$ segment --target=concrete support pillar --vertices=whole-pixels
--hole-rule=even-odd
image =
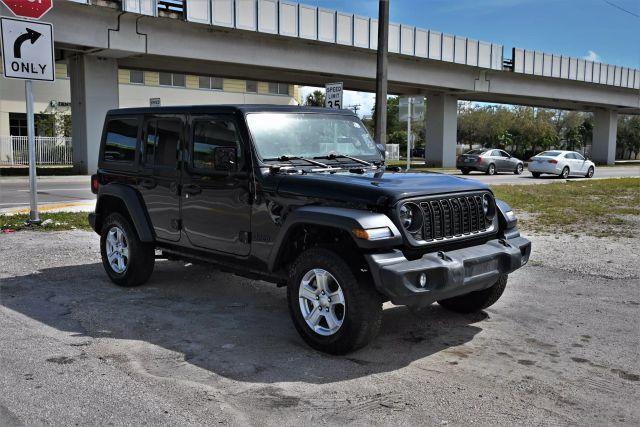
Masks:
[[[71,93],[72,133],[73,143],[74,168],[76,173],[87,174],[94,173],[97,169],[99,148],[105,116],[109,109],[118,108],[119,104],[118,81],[118,66],[115,59],[108,59],[87,55],[79,55],[68,59]]]
[[[615,163],[618,113],[611,110],[598,110],[594,112],[594,117],[593,140],[591,154],[593,161],[599,164],[605,164],[612,165]]]
[[[456,159],[457,129],[457,98],[453,96],[445,94],[428,94],[426,97],[426,134],[425,157],[425,163],[430,166],[443,167],[455,167]]]

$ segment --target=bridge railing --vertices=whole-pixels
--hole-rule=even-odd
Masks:
[[[284,0],[119,0],[123,11],[152,16],[173,12],[187,21],[217,26],[305,39],[375,50],[377,46],[378,19]],[[476,67],[499,70],[503,69],[503,49],[502,45],[391,22],[389,28],[389,53],[468,65]],[[89,4],[97,0],[70,0],[76,2]]]
[[[513,72],[548,77],[560,78],[634,89],[640,89],[640,70],[581,59],[522,49],[513,48]]]
[[[41,165],[73,165],[73,156],[72,139],[68,137],[35,137],[36,149],[36,164]],[[29,158],[28,141],[26,136],[0,136],[0,165],[29,165]]]

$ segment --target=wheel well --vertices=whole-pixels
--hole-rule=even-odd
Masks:
[[[96,211],[98,215],[96,225],[96,229],[100,232],[102,225],[102,221],[105,220],[108,215],[115,212],[119,213],[126,218],[135,230],[135,226],[128,210],[123,200],[116,196],[106,195],[99,198],[98,207]]]
[[[325,247],[334,251],[346,259],[349,265],[360,268],[366,268],[366,262],[359,249],[355,243],[351,235],[345,230],[333,227],[310,224],[298,224],[291,229],[284,240],[287,244],[280,250],[274,267],[274,271],[278,271],[284,269],[300,255],[304,251],[313,247]]]

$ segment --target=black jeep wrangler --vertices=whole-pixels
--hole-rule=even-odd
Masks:
[[[383,301],[420,308],[436,301],[445,308],[464,313],[479,311],[495,303],[505,289],[508,274],[528,262],[531,244],[519,234],[513,212],[507,204],[494,199],[492,192],[479,182],[441,174],[404,174],[385,166],[383,151],[376,145],[359,119],[351,111],[314,108],[238,105],[117,109],[107,113],[100,149],[98,173],[92,177],[92,190],[98,194],[96,209],[88,219],[99,236],[103,265],[111,280],[121,286],[137,286],[150,279],[156,257],[211,263],[226,271],[287,286],[289,308],[295,327],[305,341],[315,349],[341,355],[370,343],[381,325]]]

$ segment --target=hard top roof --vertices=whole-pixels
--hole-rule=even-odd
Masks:
[[[225,104],[223,105],[193,105],[177,106],[155,107],[144,107],[113,109],[108,111],[107,115],[116,115],[147,114],[151,113],[156,114],[189,113],[230,113],[239,112],[244,113],[269,112],[317,113],[348,115],[355,115],[351,110],[343,109],[331,109],[320,107],[314,107],[291,105],[248,104]]]

